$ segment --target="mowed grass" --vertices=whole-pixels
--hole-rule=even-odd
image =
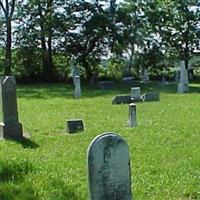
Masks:
[[[200,85],[196,84],[190,85],[190,94],[176,94],[176,85],[168,85],[164,86],[154,83],[146,85],[140,85],[142,92],[149,91],[160,91],[161,97],[160,102],[137,103],[137,112],[138,126],[135,128],[127,128],[128,110],[128,105],[111,105],[111,98],[117,94],[130,93],[130,87],[126,86],[119,86],[115,89],[106,91],[100,90],[94,90],[84,87],[81,99],[77,100],[73,99],[73,87],[68,85],[36,85],[18,86],[18,107],[20,119],[23,125],[24,132],[32,137],[20,142],[8,140],[4,140],[0,141],[0,200],[88,200],[87,167],[87,149],[93,138],[99,134],[106,132],[114,132],[120,134],[128,142],[131,161],[132,185],[132,191],[134,199],[139,200],[147,200],[151,199],[160,200],[185,200],[200,199]],[[78,118],[83,119],[85,127],[85,131],[79,134],[72,135],[65,133],[66,119]]]

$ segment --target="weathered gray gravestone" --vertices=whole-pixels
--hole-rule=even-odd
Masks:
[[[181,61],[180,72],[180,80],[178,86],[178,93],[184,93],[189,91],[189,85],[188,76],[188,72],[186,68],[185,67],[185,61]]]
[[[131,90],[131,99],[135,101],[140,101],[141,99],[141,94],[140,87],[132,87]]]
[[[131,189],[131,181],[130,164],[130,160],[129,155],[128,146],[124,139],[120,136],[113,133],[104,133],[104,134],[97,136],[91,143],[88,149],[88,166],[89,186],[90,200],[132,200]]]
[[[75,98],[80,98],[81,96],[81,87],[80,76],[75,76],[74,81],[75,89],[75,93],[74,94]]]
[[[1,116],[0,129],[0,138],[2,138],[19,139],[23,137],[22,128],[22,126],[18,118],[17,102],[16,89],[16,82],[14,77],[12,76],[7,76],[5,77],[1,77],[0,84],[0,112]]]
[[[129,105],[129,115],[128,126],[131,127],[136,127],[137,125],[136,110],[136,104],[132,103],[130,104]]]

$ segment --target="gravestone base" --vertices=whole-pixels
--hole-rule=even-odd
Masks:
[[[178,93],[187,93],[189,91],[189,87],[188,84],[183,84],[179,83],[178,86]]]
[[[0,124],[0,138],[2,139],[6,138],[7,139],[22,139],[23,137],[22,124],[20,123],[16,123],[7,125],[2,122]]]

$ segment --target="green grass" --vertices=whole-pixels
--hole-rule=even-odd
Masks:
[[[200,85],[196,84],[190,85],[190,94],[176,94],[176,85],[162,86],[154,83],[147,85],[141,85],[142,92],[149,91],[161,91],[161,102],[138,103],[137,107],[138,127],[132,129],[127,127],[128,112],[128,105],[111,105],[111,100],[113,96],[117,94],[130,93],[130,87],[119,86],[114,90],[102,91],[104,90],[94,90],[87,88],[83,88],[83,97],[79,100],[73,99],[73,88],[68,85],[36,85],[18,86],[18,103],[20,120],[23,124],[24,132],[30,134],[31,138],[20,142],[8,140],[0,141],[0,200],[88,200],[87,167],[86,153],[88,146],[92,139],[99,134],[109,131],[118,133],[125,138],[129,146],[131,161],[132,183],[132,192],[135,200],[147,200],[151,199],[160,200],[185,200],[200,199]],[[65,126],[66,120],[73,118],[80,118],[84,120],[85,130],[83,133],[72,135],[65,133]]]

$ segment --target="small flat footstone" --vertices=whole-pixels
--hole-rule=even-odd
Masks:
[[[67,120],[66,132],[67,131],[69,133],[75,133],[79,132],[84,131],[84,127],[83,122],[81,119],[70,119],[72,120]]]

